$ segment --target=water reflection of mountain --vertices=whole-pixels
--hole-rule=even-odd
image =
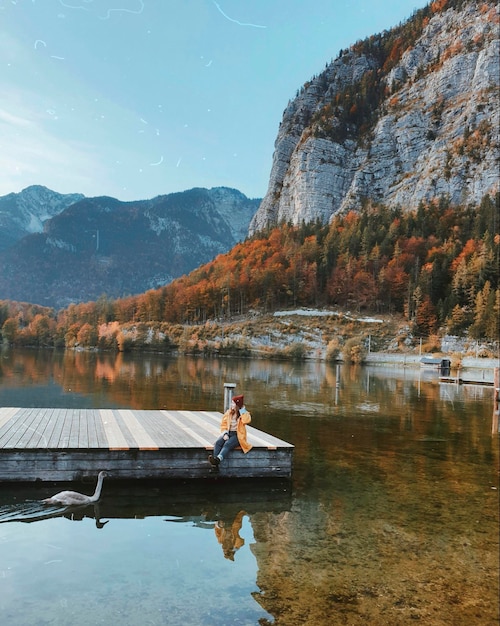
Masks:
[[[122,519],[141,519],[154,516],[166,517],[170,521],[185,521],[201,526],[205,524],[213,528],[218,519],[233,519],[242,509],[250,516],[258,512],[278,513],[291,509],[291,490],[289,481],[265,481],[241,480],[237,482],[220,480],[208,481],[203,481],[107,482],[103,489],[103,495],[98,503],[81,507],[68,507],[46,506],[40,501],[65,488],[75,488],[75,485],[4,484],[0,489],[0,523],[13,522],[33,522],[55,517],[63,517],[75,521],[93,517],[98,524],[104,525],[103,520]]]

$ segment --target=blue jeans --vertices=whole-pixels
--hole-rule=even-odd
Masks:
[[[214,445],[214,456],[218,456],[222,460],[237,446],[239,445],[238,439],[236,431],[229,431],[229,440],[224,440],[223,435],[219,436]]]

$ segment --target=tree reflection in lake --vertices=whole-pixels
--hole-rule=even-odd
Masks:
[[[19,601],[31,593],[53,596],[55,588],[77,605],[92,594],[88,580],[100,581],[104,604],[92,599],[85,617],[133,623],[192,624],[238,623],[253,624],[407,624],[417,619],[426,624],[492,624],[498,616],[498,437],[491,437],[492,388],[440,384],[435,374],[410,369],[337,367],[315,362],[299,363],[228,359],[203,359],[22,352],[3,354],[0,372],[0,405],[158,408],[222,410],[224,382],[235,382],[252,408],[254,426],[295,444],[293,482],[283,485],[212,480],[195,483],[122,483],[110,481],[100,504],[98,519],[108,523],[102,533],[90,532],[85,520],[96,513],[86,510],[82,525],[66,524],[67,519],[42,520],[38,525],[1,524],[2,557],[0,603],[11,624],[29,623],[40,607]],[[53,494],[53,486],[0,486],[0,506]],[[66,554],[47,577],[45,564],[53,560],[44,549],[48,542]],[[65,613],[51,605],[49,612],[55,623]],[[84,623],[75,612],[71,623]],[[38,601],[48,610],[45,596]]]

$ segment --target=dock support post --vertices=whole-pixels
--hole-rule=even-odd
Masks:
[[[224,383],[224,412],[225,412],[229,409],[231,404],[231,400],[234,394],[234,389],[236,388],[236,384],[234,383]]]
[[[500,409],[499,405],[500,401],[500,368],[496,367],[494,370],[494,383],[493,387],[494,399],[493,413],[492,426],[492,434],[496,435],[500,433],[499,426],[499,413]]]

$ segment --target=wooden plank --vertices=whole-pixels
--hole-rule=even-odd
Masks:
[[[12,411],[1,413],[9,427],[3,431],[3,445],[14,436],[23,437],[22,442],[31,447],[42,446],[84,448],[105,446],[109,448],[109,439],[106,433],[118,440],[115,444],[120,448],[140,447],[145,449],[179,445],[184,446],[193,445],[193,440],[208,448],[218,436],[221,414],[217,412],[104,410],[103,415],[111,417],[105,429],[101,412],[89,409],[74,410],[64,409],[16,409],[16,418],[12,419]],[[288,443],[260,431],[250,425],[246,427],[253,446],[263,446],[272,449],[282,446],[293,447]],[[32,437],[18,432],[24,428],[33,433]]]
[[[63,419],[62,428],[58,445],[59,448],[66,448],[70,447],[70,440],[72,424],[72,415],[73,411],[70,409],[63,409]]]
[[[159,448],[172,447],[178,436],[178,430],[174,424],[162,414],[158,411],[144,410],[146,411],[135,411],[143,426],[154,440],[157,444]]]
[[[19,409],[15,416],[15,419],[11,419],[5,422],[2,428],[0,428],[0,448],[5,448],[9,447],[9,442],[18,430],[19,426],[19,421],[22,420],[26,409]]]
[[[137,444],[137,447],[142,450],[158,450],[158,445],[147,432],[134,413],[129,410],[119,410],[118,412],[124,421]]]
[[[35,413],[35,417],[25,434],[23,440],[19,441],[16,447],[39,447],[40,443],[44,441],[43,431],[46,429],[47,413],[51,409],[37,409]],[[45,444],[40,447],[46,447]]]
[[[222,417],[222,413],[218,412],[200,411],[189,411],[190,416],[196,423],[198,427],[204,428],[211,438],[220,434],[220,426]]]
[[[13,431],[7,443],[7,447],[17,447],[19,442],[22,442],[21,447],[23,447],[25,441],[29,440],[32,434],[29,430],[37,414],[37,410],[32,408],[24,411],[22,415],[22,419],[18,420],[16,426],[17,426]]]
[[[69,411],[70,417],[70,424],[68,444],[69,448],[79,448],[80,420],[80,413],[78,409],[73,409]]]
[[[200,412],[186,411],[180,411],[180,413],[186,421],[186,426],[189,422],[195,428],[197,433],[206,440],[206,447],[213,447],[213,444],[220,434],[220,422],[223,415],[219,413],[214,415],[218,416],[215,421],[207,421]]]
[[[123,437],[128,448],[136,450],[137,449],[135,440],[132,435],[127,425],[123,420],[122,415],[121,417],[120,412],[115,409],[112,409],[114,419],[115,417],[116,424],[120,431]]]
[[[97,432],[95,411],[91,409],[86,410],[87,432],[87,438],[88,448],[95,448],[99,447],[98,437]]]
[[[261,432],[253,427],[247,425],[248,440],[254,445],[261,445],[265,446],[269,450],[276,450],[278,446],[278,442],[271,443],[269,438],[261,436]]]
[[[17,407],[0,407],[0,436],[1,434],[1,430],[6,423],[18,413],[21,409]]]
[[[24,412],[25,409],[18,409],[15,416],[11,416],[11,420],[5,421],[4,425],[0,429],[0,448],[8,447],[8,443],[12,436],[15,432],[18,427],[19,417],[20,412]]]
[[[108,442],[104,428],[99,409],[92,411],[94,418],[95,427],[97,439],[97,448],[108,448]]]
[[[89,417],[90,419],[89,411],[84,409],[80,409],[79,413],[78,445],[79,448],[89,448]]]
[[[205,437],[201,435],[188,426],[186,424],[184,420],[180,419],[180,416],[183,416],[187,412],[181,411],[168,411],[162,410],[161,413],[167,416],[173,423],[177,425],[182,432],[190,438],[205,447],[205,449],[212,449],[213,447],[212,443]],[[186,438],[185,442],[185,446],[192,445],[192,441]]]
[[[125,438],[119,426],[112,410],[108,409],[100,409],[99,412],[108,444],[109,450],[128,450],[129,448]]]
[[[178,411],[161,411],[161,415],[170,425],[168,446],[179,448],[179,449],[192,447],[200,444],[204,445],[204,441],[197,438],[195,431],[190,432],[190,428],[185,425],[184,420],[181,415],[178,414]]]
[[[45,427],[41,434],[41,438],[38,442],[34,439],[30,443],[30,447],[36,448],[41,447],[48,448],[51,437],[57,422],[56,409],[52,408],[47,410]]]
[[[46,409],[40,410],[41,414],[41,419],[38,425],[36,432],[34,432],[32,437],[26,447],[29,448],[48,448],[48,442],[53,426],[52,413],[53,415],[54,409],[52,408],[48,408]]]
[[[108,448],[108,444],[99,411],[94,409],[88,409],[86,412],[87,419],[88,439],[88,446],[90,449],[97,448]]]
[[[213,478],[204,450],[191,448],[175,449],[170,448],[157,451],[119,450],[69,450],[63,454],[49,450],[25,451],[9,451],[5,454],[0,454],[0,476],[2,480],[16,481],[55,480],[80,480],[85,477],[95,479],[96,472],[101,469],[108,470],[112,479],[193,478]],[[259,449],[246,455],[241,453],[230,455],[220,467],[220,471],[215,477],[225,478],[280,477],[289,478],[291,473],[291,450],[284,450],[278,452]]]
[[[55,409],[52,416],[53,426],[48,443],[48,448],[58,448],[61,437],[63,431],[66,415],[66,411],[63,409]]]

